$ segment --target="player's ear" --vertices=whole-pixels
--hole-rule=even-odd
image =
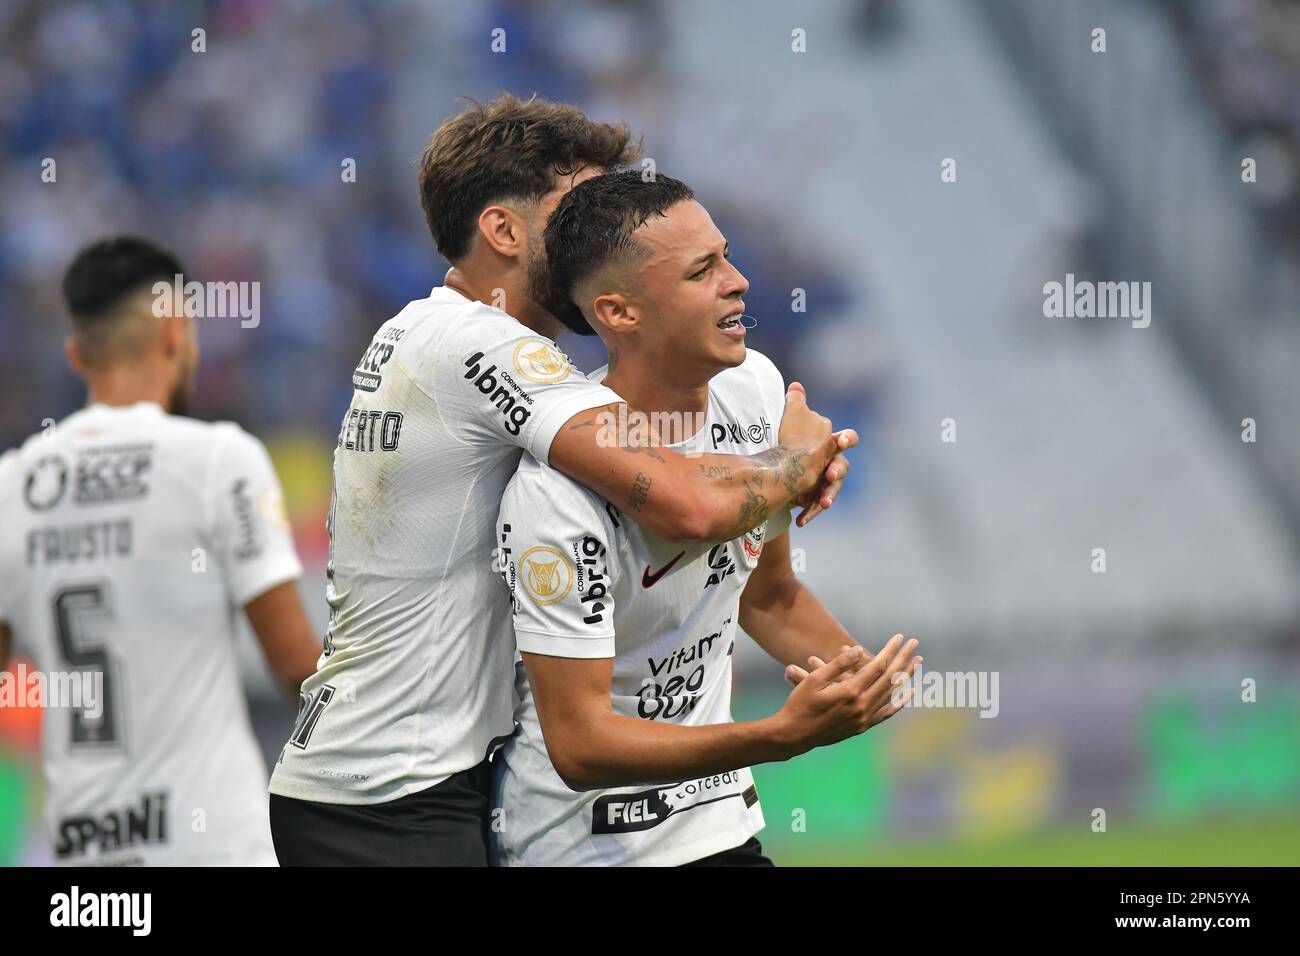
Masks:
[[[481,212],[478,219],[479,238],[500,255],[524,260],[527,238],[523,221],[515,211],[503,205],[490,205]]]
[[[65,355],[70,367],[77,376],[83,378],[89,373],[89,364],[86,359],[75,335],[68,335],[65,340]]]
[[[186,323],[186,316],[170,314],[161,318],[160,340],[163,353],[168,359],[173,358],[187,351],[189,347],[189,330]]]
[[[634,330],[637,325],[637,318],[625,297],[619,293],[606,293],[596,297],[593,302],[593,312],[596,322],[617,333]]]

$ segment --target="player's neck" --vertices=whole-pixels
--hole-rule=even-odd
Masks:
[[[525,326],[554,340],[562,329],[561,324],[528,296],[521,270],[517,269],[505,274],[487,275],[454,266],[446,274],[443,285],[470,299],[500,309]]]
[[[665,368],[664,364],[649,357],[624,357],[617,348],[610,348],[610,369],[603,382],[622,397],[630,409],[646,413],[669,412],[698,415],[706,411],[708,406],[708,378],[701,381],[685,379]]]
[[[171,387],[137,367],[127,366],[114,366],[87,379],[87,404],[99,404],[118,407],[130,406],[142,402],[151,402],[157,404],[165,411],[169,411]]]

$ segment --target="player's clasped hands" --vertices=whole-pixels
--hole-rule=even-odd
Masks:
[[[857,735],[893,716],[912,699],[914,687],[900,688],[924,659],[914,654],[919,642],[915,639],[904,641],[903,635],[895,634],[879,653],[874,656],[861,647],[846,647],[828,663],[814,657],[809,660],[810,672],[791,664],[786,671],[786,679],[795,686],[777,718],[785,723],[789,738],[799,753]]]
[[[846,429],[836,432],[832,430],[832,422],[808,406],[806,393],[800,382],[791,382],[787,390],[786,404],[780,430],[780,442],[787,447],[815,449],[814,460],[827,463],[813,487],[805,491],[795,500],[803,509],[796,518],[796,525],[802,528],[824,510],[829,509],[841,491],[851,465],[843,453],[857,444],[859,439],[855,429]]]

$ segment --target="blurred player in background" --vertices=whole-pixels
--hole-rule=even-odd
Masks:
[[[493,828],[495,857],[507,865],[770,865],[754,835],[765,825],[749,764],[782,760],[857,734],[897,713],[912,691],[894,697],[894,674],[909,674],[920,660],[898,635],[873,660],[795,576],[791,565],[787,510],[782,509],[744,535],[715,546],[670,543],[627,519],[622,509],[527,455],[505,492],[499,522],[504,574],[513,598],[515,636],[527,670],[518,717],[521,727],[496,760],[501,825]],[[581,303],[581,316],[556,304],[553,310],[579,332],[600,334],[611,363],[591,376],[616,392],[651,426],[638,432],[648,452],[744,451],[746,444],[769,448],[783,413],[785,389],[781,374],[767,357],[746,347],[742,316],[748,281],[729,261],[728,244],[687,185],[662,174],[647,182],[638,171],[596,177],[576,186],[559,205],[545,233],[556,296]],[[832,660],[802,677],[779,713],[763,720],[731,723],[732,660],[739,625],[776,660],[793,668],[814,658]],[[769,489],[756,483],[751,491],[760,501]]]
[[[831,503],[848,468],[838,450],[857,441],[852,432],[833,436],[829,422],[808,409],[801,391],[790,397],[776,446],[752,456],[706,454],[695,460],[600,443],[595,425],[599,412],[622,405],[619,396],[576,371],[552,340],[563,327],[543,305],[549,286],[542,233],[551,211],[574,184],[639,156],[626,127],[594,122],[574,107],[507,96],[471,106],[436,130],[422,158],[419,180],[423,209],[438,250],[452,265],[443,285],[381,325],[353,374],[354,395],[335,448],[327,591],[331,614],[322,666],[304,688],[309,699],[272,775],[271,816],[277,851],[282,864],[485,865],[490,753],[513,732],[514,651],[508,610],[492,558],[501,496],[524,449],[610,500],[627,503],[628,515],[670,541],[726,541],[763,523],[768,512],[799,500],[812,514]],[[762,482],[768,499],[756,509],[749,489]]]
[[[47,699],[42,739],[48,822],[58,864],[275,865],[266,810],[266,768],[251,730],[236,668],[236,614],[246,614],[274,675],[293,698],[321,653],[296,590],[301,570],[284,514],[280,486],[262,443],[232,423],[206,423],[183,417],[198,362],[197,323],[182,310],[156,308],[155,282],[170,285],[184,270],[172,254],[137,238],[101,240],[80,252],[67,271],[62,289],[74,324],[66,356],[89,390],[87,405],[0,459],[0,665],[16,640],[52,689],[59,674],[82,681],[78,707]]]

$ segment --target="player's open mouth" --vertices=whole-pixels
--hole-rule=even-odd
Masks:
[[[717,326],[723,333],[734,338],[743,338],[746,332],[745,328],[741,322],[741,313],[737,313],[727,316],[718,321]]]

